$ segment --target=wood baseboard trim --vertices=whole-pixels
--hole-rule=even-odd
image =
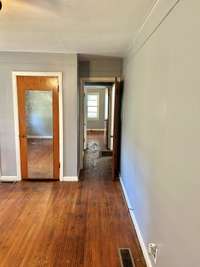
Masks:
[[[66,177],[61,177],[63,178],[59,181],[64,182],[78,182],[79,180],[78,176],[64,176]]]
[[[152,263],[149,256],[148,251],[143,238],[142,235],[141,231],[139,227],[139,225],[135,216],[134,211],[132,207],[126,190],[122,179],[120,175],[120,182],[122,190],[123,195],[127,206],[129,211],[132,222],[136,231],[139,242],[142,250],[143,254],[147,267],[153,267]]]

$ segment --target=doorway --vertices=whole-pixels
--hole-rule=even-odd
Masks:
[[[107,174],[115,180],[119,178],[119,160],[115,160],[119,158],[120,136],[120,120],[121,94],[119,94],[119,89],[121,92],[120,84],[117,78],[107,80],[99,79],[86,79],[82,81],[83,101],[83,141],[83,170],[93,170],[93,172],[99,173],[100,169],[104,169]],[[118,114],[115,113],[118,109]]]
[[[59,113],[61,110],[59,106],[60,98],[59,91],[60,91],[59,87],[60,83],[59,76],[53,76],[46,74],[48,76],[41,75],[41,76],[34,74],[31,76],[25,75],[15,74],[16,86],[15,90],[16,96],[17,114],[18,126],[17,133],[18,131],[17,142],[19,146],[18,157],[21,179],[26,180],[59,180],[60,176],[60,136],[60,118]]]

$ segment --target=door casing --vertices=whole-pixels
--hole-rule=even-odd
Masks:
[[[122,120],[121,116],[122,106],[122,101],[123,85],[123,81],[118,81],[117,77],[115,80],[115,91],[114,104],[113,102],[114,108],[113,127],[113,146],[112,165],[112,176],[113,180],[117,180],[119,179],[120,171],[120,167],[121,147],[121,128]]]
[[[84,125],[84,117],[85,113],[84,100],[84,95],[85,91],[84,90],[84,86],[86,82],[115,82],[115,77],[86,77],[84,78],[80,78],[80,92],[79,90],[80,98],[80,109],[79,113],[80,117],[79,122],[79,127],[80,145],[80,152],[79,150],[80,158],[79,157],[80,162],[79,171],[84,168],[84,163],[83,165],[84,159],[84,145],[86,140],[84,140],[84,138],[86,139],[86,133]]]
[[[120,77],[112,77],[114,78],[108,77],[90,77],[88,78],[81,78],[80,81],[80,101],[81,105],[80,110],[80,133],[79,131],[80,139],[80,169],[83,169],[84,167],[84,163],[83,165],[84,159],[84,140],[85,136],[84,121],[84,86],[86,82],[112,82],[117,84],[120,80]],[[112,176],[113,180],[117,180],[118,178],[116,175],[115,167],[116,161],[112,161],[112,170],[113,168]]]
[[[20,76],[42,76],[47,77],[51,76],[56,77],[58,78],[59,90],[59,97],[58,95],[59,101],[59,155],[60,161],[59,180],[62,181],[63,179],[63,116],[62,95],[62,72],[12,72],[13,92],[13,108],[14,112],[15,132],[15,136],[16,156],[17,176],[18,181],[22,180],[21,169],[20,145],[19,132],[19,125],[18,104],[17,83],[17,77]]]

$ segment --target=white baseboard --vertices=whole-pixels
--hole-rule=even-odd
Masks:
[[[124,196],[132,221],[135,228],[140,245],[146,262],[147,267],[153,267],[152,263],[149,256],[148,251],[143,238],[142,235],[141,231],[138,224],[132,207],[126,191],[122,178],[120,176],[120,181],[122,189]]]
[[[66,177],[62,177],[60,181],[65,182],[78,182],[79,181],[78,176],[64,176]]]
[[[0,182],[16,182],[21,180],[16,176],[0,176]]]
[[[20,178],[19,178],[16,176],[0,176],[0,183],[1,181],[4,182],[14,182],[21,181]],[[79,181],[78,176],[65,176],[67,177],[63,177],[60,181],[67,182],[75,182]]]
[[[87,131],[105,131],[105,129],[87,129]]]

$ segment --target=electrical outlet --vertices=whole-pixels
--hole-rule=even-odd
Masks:
[[[153,243],[149,243],[148,246],[148,251],[149,255],[151,255],[153,259],[155,264],[157,263],[158,250],[158,246],[157,245]]]

